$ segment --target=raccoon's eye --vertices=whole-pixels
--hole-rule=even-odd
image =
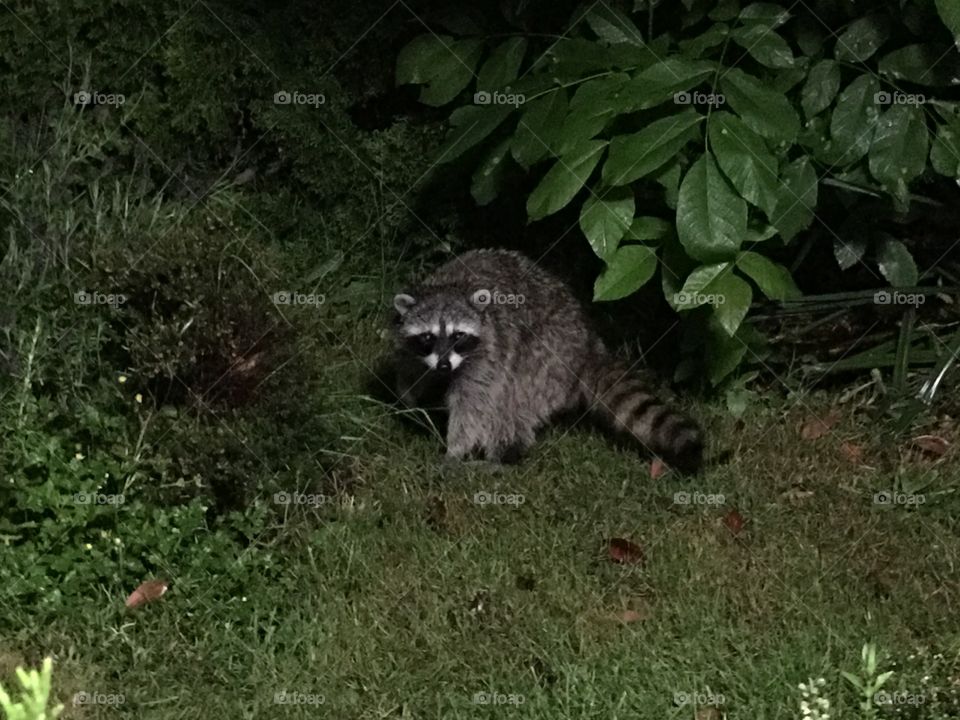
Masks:
[[[460,331],[456,331],[450,335],[451,341],[455,343],[465,337],[465,333]]]
[[[431,353],[436,339],[434,335],[428,332],[410,336],[407,341],[411,349],[418,354],[427,355]]]

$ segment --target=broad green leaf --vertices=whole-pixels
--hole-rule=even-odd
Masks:
[[[633,192],[630,188],[616,188],[599,197],[591,194],[582,207],[579,221],[580,227],[594,251],[601,259],[608,260],[616,250],[619,243],[631,226],[635,210],[635,202]]]
[[[608,142],[597,140],[589,140],[583,142],[558,159],[529,196],[527,202],[527,211],[531,220],[537,220],[558,211],[567,205],[585,184],[587,180],[599,162]]]
[[[758,62],[765,66],[777,69],[790,68],[795,65],[795,58],[787,42],[778,34],[764,25],[756,24],[750,24],[736,29],[731,33],[730,37]]]
[[[957,47],[960,48],[960,4],[955,0],[936,0],[936,7],[941,18],[953,36]]]
[[[931,163],[935,171],[952,178],[960,178],[960,121],[954,121],[938,126],[937,133],[930,155]]]
[[[757,253],[748,251],[738,256],[736,266],[755,282],[764,295],[772,300],[780,301],[801,296],[800,292],[787,268]]]
[[[946,87],[955,85],[955,79],[960,76],[960,53],[955,52],[951,46],[941,43],[925,43],[905,46],[887,54],[878,63],[878,72],[897,81],[904,81],[920,85]]]
[[[567,115],[557,134],[557,143],[560,155],[564,154],[580,143],[593,138],[604,129],[614,116],[613,111],[607,110],[597,114],[583,110],[570,110]]]
[[[530,102],[526,107],[519,121],[511,146],[511,152],[515,160],[523,167],[529,167],[548,154],[554,156],[559,154],[559,132],[567,112],[567,101],[566,90],[560,88]]]
[[[807,228],[813,220],[818,196],[818,179],[809,157],[803,157],[786,166],[782,174],[782,187],[777,205],[770,222],[777,228],[781,237],[785,242],[789,242],[802,230]]]
[[[882,15],[870,15],[853,21],[848,27],[837,39],[834,55],[837,60],[848,62],[863,62],[873,55],[883,44],[889,36],[888,20]]]
[[[720,45],[725,41],[729,34],[729,25],[722,23],[716,23],[699,36],[688,40],[683,40],[679,42],[679,48],[684,55],[695,59],[700,57],[705,51],[716,47]]]
[[[731,336],[735,334],[748,312],[753,296],[752,289],[748,283],[729,270],[718,277],[713,286],[718,295],[718,301],[713,306],[713,313],[722,328]]]
[[[811,58],[820,56],[825,39],[825,30],[821,21],[812,14],[801,14],[795,25],[795,36],[797,44],[804,55]]]
[[[613,138],[609,155],[603,169],[603,180],[607,185],[616,186],[630,183],[637,179],[653,172],[671,160],[690,141],[699,137],[699,132],[695,127],[705,118],[694,110],[688,109],[677,114],[660,119],[649,124],[642,130],[634,134],[618,136]]]
[[[717,386],[739,366],[749,349],[747,342],[742,339],[741,334],[748,326],[744,326],[732,337],[717,323],[709,323],[708,327],[706,347],[706,358],[708,375],[712,385]]]
[[[709,263],[734,257],[746,235],[747,223],[747,204],[731,187],[718,168],[712,156],[705,154],[686,173],[680,188],[677,212],[677,227],[679,239],[686,251],[692,258]]]
[[[673,310],[679,312],[681,307],[676,301],[686,278],[699,266],[697,262],[689,257],[685,252],[674,233],[665,238],[660,254],[661,282],[664,297]]]
[[[609,70],[614,64],[615,57],[612,48],[591,40],[578,38],[563,38],[551,46],[534,62],[532,70],[538,73],[547,73],[554,78],[580,78],[595,72]]]
[[[560,155],[582,141],[595,137],[614,118],[619,95],[629,78],[624,72],[596,79],[583,83],[577,90],[570,102],[569,110],[557,134]]]
[[[680,183],[683,173],[683,168],[680,160],[675,159],[653,174],[653,179],[664,188],[664,202],[666,206],[674,210],[676,209],[678,200]]]
[[[717,0],[714,7],[707,16],[712,20],[717,21],[727,21],[735,19],[740,11],[740,5],[739,0]]]
[[[630,112],[653,107],[674,99],[679,93],[683,93],[695,87],[716,72],[715,64],[705,61],[699,61],[676,57],[672,57],[658,62],[636,75],[622,91],[619,112]]]
[[[840,268],[845,271],[863,259],[867,248],[867,239],[863,236],[855,236],[845,237],[841,235],[834,238],[834,255]]]
[[[903,243],[891,237],[885,237],[878,244],[876,250],[876,257],[880,271],[890,284],[895,287],[911,287],[916,285],[918,280],[918,269],[909,251]]]
[[[640,46],[644,45],[641,33],[630,19],[625,14],[603,3],[598,3],[589,10],[585,18],[589,26],[602,41],[612,45],[623,43],[627,43]]]
[[[505,160],[510,148],[510,139],[506,138],[497,145],[478,167],[474,173],[471,185],[471,193],[478,205],[482,206],[491,202],[498,194],[503,175]]]
[[[782,25],[788,21],[791,16],[788,10],[781,6],[775,4],[758,2],[747,6],[740,13],[739,18],[743,21],[760,24],[768,28],[773,29]]]
[[[873,75],[863,74],[858,77],[840,93],[831,118],[831,136],[838,146],[837,151],[842,153],[843,164],[850,164],[862,158],[869,150],[879,116],[876,97],[879,92],[879,82]]]
[[[800,119],[785,95],[771,91],[758,79],[734,67],[721,76],[720,84],[726,100],[749,127],[761,135],[773,140],[793,143],[800,129]]]
[[[660,240],[668,236],[672,233],[674,227],[673,223],[662,218],[650,216],[640,216],[633,219],[625,236],[626,239],[638,241],[651,241]]]
[[[770,225],[765,225],[761,226],[748,226],[747,235],[745,242],[753,243],[762,242],[777,236],[778,232],[774,226]]]
[[[499,45],[482,65],[478,76],[477,87],[478,91],[490,92],[503,89],[511,82],[516,79],[527,48],[527,41],[523,38],[510,38]]]
[[[778,178],[779,162],[768,150],[762,138],[751,130],[738,117],[723,111],[711,114],[708,125],[708,135],[711,149],[720,168],[745,200],[763,210],[769,218],[772,214],[778,200],[780,185]]]
[[[594,301],[609,301],[621,299],[635,292],[650,280],[656,271],[657,263],[656,252],[651,248],[640,245],[627,245],[617,249],[603,272],[596,280],[594,290]]]
[[[839,90],[841,79],[840,67],[834,60],[821,60],[812,67],[807,80],[802,91],[801,104],[805,115],[809,120],[827,108],[833,101]]]
[[[704,305],[716,305],[719,300],[718,295],[718,289],[721,279],[733,270],[730,262],[722,262],[698,267],[690,273],[674,300],[675,307],[679,311],[688,311]]]
[[[483,47],[483,41],[474,39],[455,40],[448,36],[431,35],[420,35],[400,51],[397,64],[397,84],[413,83],[423,85],[419,98],[425,105],[442,106],[452,101],[471,81]]]
[[[454,160],[489,136],[511,113],[514,107],[505,105],[492,105],[482,106],[468,105],[456,109],[450,116],[451,131],[437,154],[437,162],[444,163]]]
[[[781,94],[787,95],[796,87],[807,79],[809,71],[809,58],[801,56],[796,59],[795,65],[791,68],[782,69],[771,77],[769,81],[769,89]]]
[[[923,173],[926,168],[928,149],[928,137],[924,115],[921,109],[915,106],[895,105],[881,115],[869,153],[869,166],[872,176],[886,187],[893,187],[899,184],[908,184]]]

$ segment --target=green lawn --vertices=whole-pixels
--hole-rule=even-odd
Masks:
[[[23,661],[54,653],[57,696],[68,705],[63,717],[200,718],[699,718],[783,719],[801,716],[799,683],[822,677],[833,718],[868,717],[840,670],[858,671],[863,644],[877,643],[881,670],[898,670],[887,685],[924,700],[881,708],[880,717],[957,717],[959,637],[955,477],[943,462],[932,475],[919,464],[910,472],[934,476],[919,507],[877,505],[873,495],[893,488],[897,454],[849,407],[833,430],[817,440],[800,439],[801,425],[826,413],[826,397],[768,398],[752,405],[738,422],[718,404],[690,408],[709,430],[711,455],[730,458],[695,478],[649,477],[649,463],[586,428],[553,428],[523,463],[494,474],[479,468],[445,468],[438,439],[412,433],[390,408],[362,394],[377,331],[373,321],[357,324],[315,360],[325,371],[342,436],[336,446],[308,448],[326,461],[328,478],[305,478],[304,493],[328,488],[324,505],[287,505],[285,515],[245,549],[237,549],[234,566],[183,578],[170,566],[171,590],[159,601],[130,612],[122,607],[127,588],[103,587],[95,611],[36,628],[22,609],[23,628],[0,646],[0,674]],[[607,553],[608,539],[625,538],[643,547],[644,563],[616,564]],[[853,463],[839,449],[845,440],[863,445],[863,461]],[[512,504],[478,504],[476,493],[514,495]],[[746,522],[736,536],[723,520],[735,508]],[[72,704],[76,692],[99,693],[98,704]]]

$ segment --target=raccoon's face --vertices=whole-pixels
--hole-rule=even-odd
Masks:
[[[453,375],[464,368],[482,347],[481,327],[482,319],[479,309],[473,305],[469,297],[463,298],[453,293],[427,293],[414,296],[402,293],[394,297],[394,305],[398,313],[395,322],[398,344],[402,350],[420,359],[427,370],[444,375]]]

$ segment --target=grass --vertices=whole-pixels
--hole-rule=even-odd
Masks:
[[[941,462],[922,507],[878,506],[874,494],[895,488],[898,461],[894,447],[852,410],[826,435],[810,442],[799,437],[804,422],[827,413],[828,396],[763,397],[739,421],[712,403],[691,408],[709,429],[712,453],[729,450],[731,459],[696,478],[649,478],[649,463],[584,428],[552,428],[524,463],[497,473],[443,467],[438,439],[412,433],[391,409],[360,393],[377,352],[375,319],[334,327],[338,339],[312,358],[323,370],[342,437],[336,448],[315,447],[340,489],[319,506],[287,505],[283,517],[236,554],[234,565],[181,579],[170,567],[171,590],[161,601],[128,612],[122,597],[133,588],[103,587],[96,611],[38,627],[22,608],[23,628],[0,639],[0,677],[9,678],[11,666],[53,653],[55,694],[67,706],[63,717],[210,718],[336,717],[341,718],[749,718],[756,720],[800,717],[798,683],[823,676],[835,718],[867,717],[839,671],[859,668],[861,647],[869,641],[880,647],[880,669],[898,669],[889,685],[924,697],[924,703],[881,707],[881,717],[956,717],[960,662],[957,567],[956,463]],[[643,547],[645,563],[621,565],[610,561],[605,541],[620,536]],[[517,504],[483,505],[474,501],[480,491],[517,495]],[[863,444],[865,460],[853,463],[839,450],[844,440]],[[736,536],[723,521],[733,508],[747,521]],[[713,504],[678,502],[677,492],[713,497]],[[98,703],[75,705],[71,699],[79,693],[98,694]]]

